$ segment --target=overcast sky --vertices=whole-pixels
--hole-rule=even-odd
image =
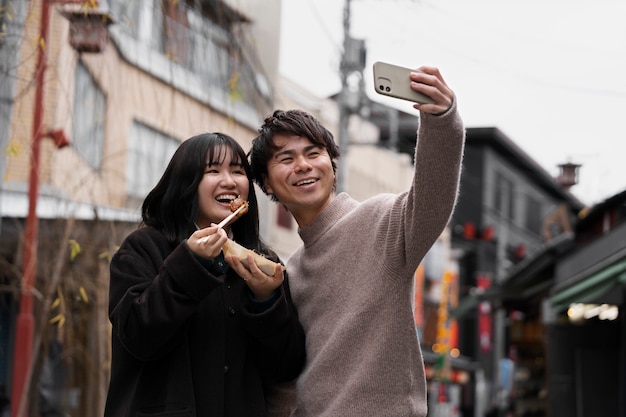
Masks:
[[[626,188],[626,37],[626,1],[606,0],[530,0],[520,1],[498,0],[351,0],[351,37],[367,41],[367,63],[364,76],[369,97],[408,112],[414,111],[408,102],[385,99],[373,92],[371,66],[374,61],[385,61],[412,68],[425,64],[439,67],[446,81],[458,96],[460,110],[467,127],[497,127],[553,176],[558,174],[558,164],[568,162],[581,164],[580,183],[570,190],[584,203],[594,204]],[[280,69],[282,74],[322,98],[340,90],[339,68],[343,39],[343,0],[283,0]]]

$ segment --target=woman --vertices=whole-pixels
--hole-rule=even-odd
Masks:
[[[265,396],[269,385],[297,377],[304,363],[304,335],[290,297],[286,278],[278,264],[273,276],[266,275],[249,259],[250,270],[235,258],[225,260],[221,249],[228,236],[237,242],[279,263],[278,256],[261,242],[258,231],[258,208],[246,153],[232,137],[218,133],[208,133],[193,137],[183,142],[173,156],[160,181],[148,195],[142,206],[142,226],[127,237],[111,260],[109,315],[112,325],[112,359],[110,383],[105,412],[106,417],[137,416],[267,416]],[[230,202],[238,196],[249,203],[248,212],[229,226],[220,229],[215,225],[231,213]]]

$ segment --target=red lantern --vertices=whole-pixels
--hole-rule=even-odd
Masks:
[[[79,52],[88,52],[95,53],[102,52],[108,42],[108,25],[114,23],[112,16],[108,13],[92,10],[85,11],[67,11],[62,13],[70,21],[69,42],[72,47]]]
[[[493,226],[485,226],[482,231],[481,238],[485,241],[490,241],[494,240],[495,236],[495,227]]]
[[[476,235],[476,228],[473,222],[466,222],[463,227],[463,238],[467,240],[471,240],[475,239]]]

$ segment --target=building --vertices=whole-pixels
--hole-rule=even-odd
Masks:
[[[625,258],[626,242],[624,238],[624,207],[626,193],[621,192],[589,208],[582,209],[572,220],[570,231],[550,238],[536,252],[513,267],[501,284],[482,294],[483,300],[490,300],[506,309],[508,319],[505,326],[505,350],[514,366],[513,391],[508,399],[515,415],[560,416],[602,416],[620,417],[626,415],[626,405],[623,398],[625,369],[624,344],[626,339],[624,309]],[[549,217],[546,225],[557,219],[559,215]]]
[[[452,247],[460,251],[460,303],[452,313],[459,321],[459,346],[461,353],[477,361],[486,378],[486,399],[477,397],[473,415],[480,416],[489,410],[503,410],[514,405],[518,407],[522,416],[525,408],[533,412],[537,406],[544,411],[548,405],[544,397],[537,405],[534,399],[535,394],[543,395],[545,388],[545,362],[544,330],[541,313],[541,295],[549,292],[551,271],[543,266],[542,260],[562,247],[562,242],[571,240],[574,220],[584,205],[561,185],[498,128],[468,128],[466,149],[458,203],[450,225],[452,232]],[[523,367],[529,376],[525,382],[516,382],[516,404],[512,404],[514,377]]]
[[[621,192],[595,205],[581,215],[574,228],[574,238],[568,250],[554,260],[553,285],[545,299],[545,314],[548,369],[548,411],[550,416],[561,417],[575,415],[587,417],[600,415],[610,417],[626,417],[626,399],[623,394],[626,387],[626,303],[626,192]]]

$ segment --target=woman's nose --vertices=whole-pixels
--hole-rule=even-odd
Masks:
[[[233,187],[236,186],[236,182],[231,174],[224,174],[222,177],[221,182],[223,186]]]

